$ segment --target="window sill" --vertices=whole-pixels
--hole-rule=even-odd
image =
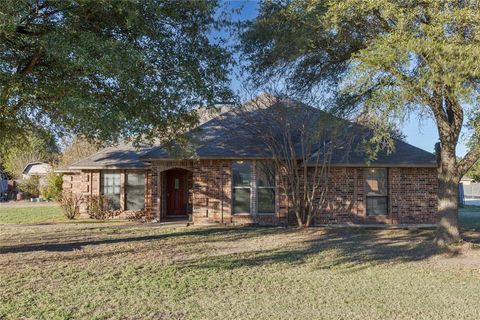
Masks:
[[[233,216],[252,216],[252,214],[250,213],[233,213]]]
[[[257,213],[258,216],[273,216],[277,214],[273,212],[271,213]]]

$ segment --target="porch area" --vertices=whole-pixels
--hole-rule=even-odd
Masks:
[[[152,217],[159,222],[165,222],[185,220],[197,225],[208,224],[231,224],[230,199],[230,165],[228,161],[201,160],[199,161],[160,161],[152,163]]]

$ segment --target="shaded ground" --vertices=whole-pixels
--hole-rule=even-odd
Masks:
[[[476,247],[453,254],[438,252],[431,245],[433,230],[420,230],[312,229],[307,231],[275,228],[172,228],[116,225],[94,226],[70,225],[43,227],[17,227],[4,225],[0,229],[0,319],[70,319],[323,319],[459,319],[478,319],[480,315],[478,304],[480,300],[480,255]],[[479,239],[478,231],[469,231],[472,240]]]

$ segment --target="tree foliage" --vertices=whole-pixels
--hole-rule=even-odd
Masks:
[[[304,94],[319,86],[335,94],[337,111],[365,114],[372,119],[378,119],[377,134],[388,136],[388,132],[385,128],[389,123],[401,121],[410,114],[431,117],[436,121],[440,138],[439,160],[439,210],[441,214],[438,243],[445,243],[460,240],[457,223],[457,183],[480,156],[480,116],[477,97],[480,92],[480,69],[477,64],[480,59],[480,3],[472,0],[461,1],[439,0],[413,1],[385,0],[318,0],[294,1],[266,1],[262,3],[259,17],[250,25],[242,36],[242,42],[245,53],[251,62],[249,66],[257,83],[262,83],[273,77],[283,76],[298,94]],[[456,148],[461,132],[465,128],[471,129],[466,134],[472,141],[472,147],[463,159],[457,161]]]
[[[229,95],[227,74],[230,58],[223,48],[209,41],[208,33],[217,23],[214,18],[217,2],[208,0],[194,1],[147,0],[117,1],[75,0],[56,1],[34,0],[22,1],[5,0],[0,9],[0,130],[3,138],[14,138],[32,128],[41,126],[54,129],[58,133],[67,132],[105,141],[112,141],[118,138],[133,137],[144,139],[155,137],[170,137],[194,124],[196,119],[191,109],[198,105],[210,105],[216,101],[226,99]]]
[[[99,150],[100,146],[97,144],[91,142],[84,138],[80,136],[75,137],[67,138],[62,139],[63,150],[62,154],[60,158],[60,165],[69,165],[73,163],[89,156],[95,153]]]
[[[24,193],[24,197],[28,198],[33,197],[38,197],[40,194],[40,177],[38,176],[31,176],[27,179],[21,181],[19,185],[19,190]]]
[[[474,179],[475,182],[480,182],[480,161],[477,161],[474,166],[471,167],[469,171],[468,171],[466,175],[471,178]]]
[[[45,162],[50,163],[56,161],[59,155],[59,149],[53,134],[45,130],[37,130],[26,133],[25,139],[19,138],[2,143],[0,143],[0,158],[5,171],[12,177],[17,179],[21,177],[23,170],[28,163],[35,162]]]
[[[52,170],[50,170],[47,174],[45,178],[45,185],[39,187],[40,193],[43,198],[48,200],[49,199],[58,201],[62,201],[62,192],[63,178],[62,174],[57,173]]]

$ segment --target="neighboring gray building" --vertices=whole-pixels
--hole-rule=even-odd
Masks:
[[[26,165],[22,172],[22,180],[26,180],[33,176],[38,176],[40,180],[41,185],[45,183],[45,178],[47,174],[51,169],[52,168],[50,164],[43,162],[33,162]]]

